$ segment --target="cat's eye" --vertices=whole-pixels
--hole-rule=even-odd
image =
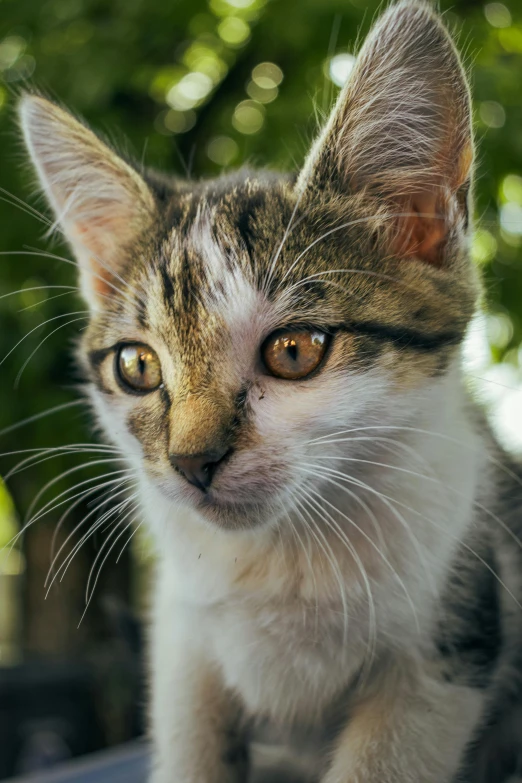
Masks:
[[[262,348],[262,357],[266,367],[271,374],[281,379],[295,380],[304,378],[318,368],[324,357],[328,346],[329,336],[324,332],[317,330],[279,330],[268,337]]]
[[[142,344],[133,344],[121,347],[116,358],[116,369],[122,383],[134,391],[143,392],[148,392],[158,388],[162,379],[160,362],[158,356],[149,346]]]

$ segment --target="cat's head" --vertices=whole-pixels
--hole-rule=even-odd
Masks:
[[[477,286],[467,252],[469,194],[473,152],[468,89],[458,55],[441,22],[423,2],[399,2],[378,21],[363,47],[351,76],[299,175],[294,178],[247,171],[205,182],[168,181],[125,162],[86,127],[57,106],[38,96],[24,96],[20,109],[25,139],[48,198],[78,261],[82,290],[91,310],[90,324],[82,341],[81,360],[89,376],[97,412],[110,438],[121,448],[148,486],[172,502],[196,508],[204,519],[232,529],[282,517],[306,486],[311,509],[329,475],[323,470],[338,467],[331,457],[350,452],[350,441],[338,446],[324,435],[407,420],[450,371],[476,302]],[[432,406],[445,403],[432,393]]]

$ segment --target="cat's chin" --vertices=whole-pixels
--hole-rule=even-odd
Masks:
[[[273,515],[263,503],[233,501],[208,494],[199,498],[195,505],[199,515],[206,521],[226,530],[243,530],[268,524]]]

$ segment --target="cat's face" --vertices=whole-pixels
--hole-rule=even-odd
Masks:
[[[475,284],[466,255],[466,192],[472,156],[467,92],[457,57],[442,27],[424,6],[401,4],[386,16],[365,45],[354,74],[298,179],[249,173],[198,185],[159,182],[153,175],[139,174],[66,113],[41,98],[24,98],[22,114],[27,141],[52,203],[79,260],[84,292],[93,314],[80,351],[96,410],[107,432],[148,485],[172,503],[191,506],[207,521],[232,529],[283,519],[305,487],[311,509],[342,459],[353,453],[353,443],[321,440],[330,433],[352,431],[360,450],[365,428],[407,421],[422,394],[438,385],[450,367],[474,306]],[[421,74],[415,62],[431,50],[430,68]],[[404,83],[399,84],[392,68],[400,68]],[[441,114],[441,100],[452,110]]]

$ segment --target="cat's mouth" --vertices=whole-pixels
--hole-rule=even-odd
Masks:
[[[205,488],[178,475],[174,483],[161,476],[160,483],[167,496],[195,510],[205,521],[226,529],[246,529],[265,524],[274,518],[279,516],[281,503],[284,495],[281,490],[286,488],[287,484],[282,484],[282,478],[285,474],[282,468],[275,470],[272,464],[265,463],[264,470],[255,471],[243,466],[231,466],[230,458],[220,469],[211,485]]]
[[[204,521],[225,529],[234,530],[248,529],[265,524],[274,517],[276,510],[278,493],[274,490],[269,492],[268,489],[246,483],[227,481],[225,486],[213,486],[204,492],[194,487],[185,487],[183,493],[183,501],[198,513]]]

